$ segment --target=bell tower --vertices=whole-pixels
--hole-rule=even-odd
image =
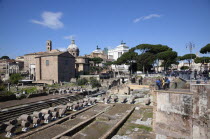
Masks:
[[[49,52],[52,50],[52,41],[51,40],[47,40],[46,45],[46,51]]]

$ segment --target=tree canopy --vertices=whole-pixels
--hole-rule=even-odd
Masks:
[[[2,56],[0,59],[10,59],[9,56]]]
[[[155,45],[149,44],[141,44],[139,45],[138,45],[134,48],[137,48],[135,49],[141,51],[143,53],[149,52],[155,54],[165,51],[172,50],[172,48],[167,47],[169,46],[159,44]]]
[[[194,60],[195,63],[199,63],[203,64],[208,63],[210,62],[210,57],[196,57]]]
[[[93,58],[89,58],[89,61],[93,61],[94,65],[99,64],[103,61],[103,59],[99,57],[95,57]]]
[[[208,44],[202,48],[200,49],[200,53],[205,54],[209,53],[210,51],[210,43]]]
[[[165,51],[157,54],[157,58],[160,60],[163,60],[163,63],[162,63],[165,70],[172,64],[176,64],[177,52],[169,50],[167,51]]]
[[[122,56],[117,59],[117,64],[129,64],[132,60],[136,60],[136,58],[138,54],[136,52],[132,51],[130,51],[123,53]]]
[[[155,62],[159,63],[159,60],[163,60],[166,64],[165,65],[166,69],[167,67],[170,63],[174,63],[177,56],[177,53],[171,50],[173,49],[169,47],[168,46],[159,44],[155,45],[151,44],[139,44],[141,45],[137,45],[137,46],[130,49],[129,52],[124,53],[120,58],[118,58],[116,62],[113,63],[116,64],[129,64],[131,67],[132,62],[129,61],[136,61],[137,63],[138,70],[143,70],[143,71],[151,69],[152,65],[156,64],[155,63]],[[168,53],[163,53],[163,52],[167,52]]]
[[[195,59],[196,57],[196,55],[194,54],[185,54],[185,55],[180,57],[180,60],[187,60],[189,64],[190,67],[191,61],[192,63],[191,59]]]

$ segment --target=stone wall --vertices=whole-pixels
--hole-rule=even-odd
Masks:
[[[210,137],[210,101],[210,85],[203,84],[205,85],[194,85],[191,87],[193,94],[193,138],[198,139],[209,139]]]
[[[154,103],[153,114],[153,126],[154,130],[157,135],[157,138],[161,137],[168,138],[180,138],[206,139],[210,138],[210,120],[209,122],[210,114],[210,85],[191,85],[191,92],[171,91],[167,91],[159,90],[153,92]]]
[[[154,129],[157,134],[164,135],[168,137],[187,138],[191,138],[192,120],[190,116],[192,113],[192,109],[191,105],[192,101],[192,96],[191,92],[186,94],[181,92],[179,93],[167,91],[155,91],[154,94],[155,94],[154,99],[154,120],[153,125],[154,123]]]
[[[59,81],[64,82],[64,81],[66,82],[70,82],[70,79],[75,77],[75,58],[68,57],[62,56],[58,56],[58,68],[57,66],[58,70],[58,82],[61,82]]]
[[[57,81],[58,83],[58,57],[56,56],[50,56],[46,57],[42,57],[36,58],[36,81],[44,80],[47,81],[52,81],[56,83]],[[46,64],[46,60],[50,61],[49,62],[49,65]]]

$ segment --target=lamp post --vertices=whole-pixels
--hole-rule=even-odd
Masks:
[[[196,47],[195,46],[192,42],[190,42],[186,44],[186,48],[190,50],[191,59],[190,68],[192,71],[192,49]],[[191,73],[190,75],[190,92],[191,90]]]

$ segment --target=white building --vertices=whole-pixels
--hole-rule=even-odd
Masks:
[[[127,44],[122,42],[121,42],[120,46],[119,44],[115,49],[108,50],[108,59],[116,61],[118,58],[122,56],[122,54],[129,51],[129,47],[125,45]],[[130,65],[126,65],[124,64],[122,65],[111,65],[111,68],[115,71],[119,71],[128,72],[129,66]]]
[[[121,44],[114,49],[108,50],[108,59],[115,60],[116,60],[124,53],[129,51],[129,47],[125,45],[127,44],[122,42],[121,43]]]

